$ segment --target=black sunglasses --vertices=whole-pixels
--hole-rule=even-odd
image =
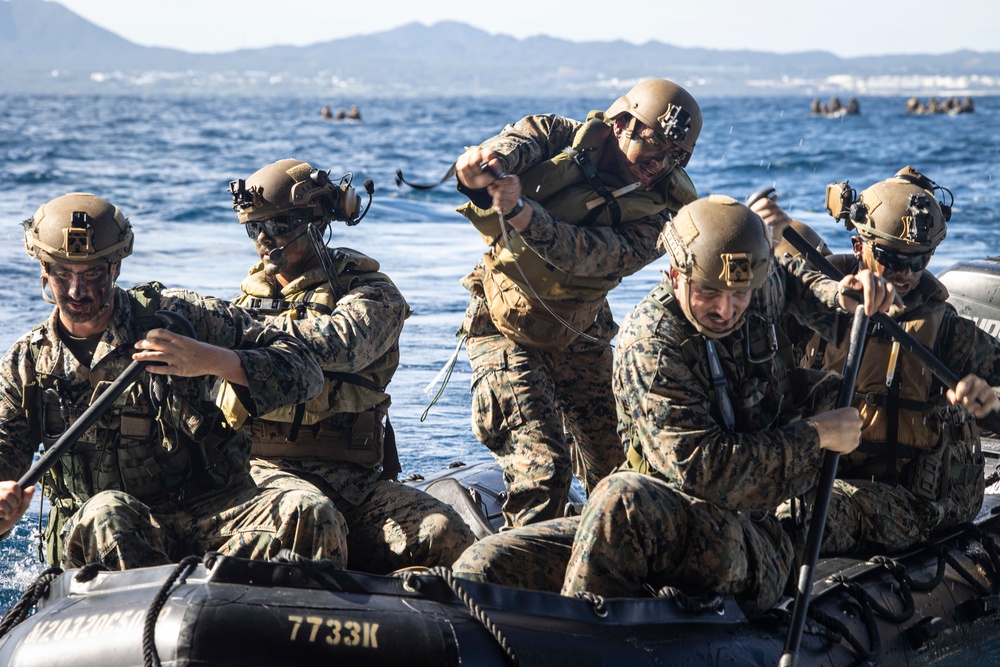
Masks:
[[[904,254],[872,244],[870,244],[874,258],[878,263],[892,271],[897,272],[902,272],[908,269],[913,273],[919,272],[927,267],[933,254],[933,251],[917,254]]]
[[[250,239],[255,239],[260,233],[263,230],[266,235],[274,238],[288,233],[294,229],[304,224],[311,222],[311,218],[281,216],[283,217],[275,217],[267,220],[246,222],[244,226]]]

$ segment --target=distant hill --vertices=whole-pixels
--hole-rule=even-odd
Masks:
[[[386,32],[333,40],[305,47],[284,46],[242,50],[219,54],[194,54],[172,49],[139,46],[89,22],[59,4],[37,0],[0,0],[0,91],[46,93],[135,93],[154,94],[240,92],[248,94],[321,93],[348,87],[353,94],[374,96],[459,95],[568,95],[595,94],[627,87],[636,79],[662,75],[682,83],[697,95],[801,94],[814,96],[845,95],[963,95],[1000,94],[1000,52],[962,51],[950,54],[843,58],[821,51],[786,54],[677,47],[654,41],[639,45],[623,42],[575,42],[547,37],[521,39],[488,33],[457,22],[442,22],[429,26],[413,23]]]

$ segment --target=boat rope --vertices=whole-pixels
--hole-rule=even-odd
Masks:
[[[684,593],[680,590],[671,586],[664,586],[655,593],[656,598],[664,598],[673,601],[680,609],[689,614],[699,614],[708,611],[720,614],[724,613],[725,609],[723,598],[720,596],[715,596],[704,600],[693,598]]]
[[[603,618],[607,616],[608,612],[605,601],[603,596],[586,591],[580,591],[576,593],[575,597],[587,601],[591,606],[593,611],[598,617]]]
[[[191,555],[182,559],[165,581],[154,598],[146,614],[143,627],[142,640],[144,667],[160,667],[161,663],[155,645],[155,629],[158,617],[168,598],[169,593],[175,582],[183,584],[187,577],[202,560],[201,556]],[[210,557],[214,562],[215,554],[208,554],[204,557],[207,562]]]
[[[0,623],[0,637],[5,636],[11,629],[19,624],[30,615],[31,609],[49,592],[50,584],[62,574],[62,568],[52,567],[41,573],[31,585],[27,588],[18,601],[4,616]]]
[[[439,566],[425,570],[426,574],[434,575],[442,579],[459,599],[465,605],[472,615],[493,637],[510,660],[510,665],[519,665],[519,659],[506,637],[480,606],[459,583],[449,568]],[[396,574],[403,579],[404,587],[414,591],[419,591],[421,586],[417,571],[405,570]]]
[[[74,578],[77,581],[83,583],[90,581],[96,577],[99,572],[106,571],[110,571],[108,567],[102,563],[98,562],[92,562],[86,564],[80,568]]]

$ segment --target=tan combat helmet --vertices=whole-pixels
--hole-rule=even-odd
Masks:
[[[673,267],[687,278],[720,290],[756,289],[763,284],[768,275],[769,263],[773,253],[770,233],[759,216],[741,203],[725,195],[710,195],[683,206],[670,222],[665,224],[658,241],[660,249],[668,253]]]
[[[844,221],[848,229],[855,229],[861,238],[878,246],[911,254],[920,251],[933,251],[946,236],[946,223],[951,216],[951,193],[908,165],[891,178],[873,185],[865,190],[853,202],[853,190],[847,187],[847,182],[828,185],[827,207],[831,214]],[[948,205],[934,199],[934,190],[942,190],[950,196]]]
[[[792,220],[790,226],[804,238],[810,245],[824,256],[830,256],[832,252],[827,245],[822,236],[810,226],[803,222],[796,220]],[[788,255],[794,258],[802,254],[793,245],[783,238],[775,245],[774,252],[776,257],[781,257]]]
[[[335,220],[355,221],[360,207],[360,199],[349,184],[339,185],[330,180],[329,172],[320,170],[305,162],[291,158],[280,160],[257,171],[246,180],[238,180],[230,182],[230,192],[233,198],[233,209],[237,212],[239,223],[270,219],[276,216],[292,214],[307,218],[320,219],[324,222]]]
[[[637,84],[624,95],[618,98],[606,111],[605,116],[611,121],[624,112],[651,128],[663,138],[682,148],[686,154],[680,162],[681,166],[687,165],[701,131],[702,125],[702,113],[700,107],[691,94],[678,84],[665,79],[647,79]]]
[[[88,193],[70,193],[52,200],[40,207],[33,216],[23,222],[25,250],[29,255],[44,262],[65,263],[85,263],[100,259],[114,263],[132,254],[134,235],[129,221],[119,209],[105,200]]]
[[[674,217],[664,225],[658,240],[658,248],[670,255],[672,267],[688,280],[716,289],[730,291],[760,288],[768,277],[773,255],[771,234],[759,216],[743,204],[726,195],[710,195],[683,206]],[[693,315],[690,303],[690,289],[686,289],[687,297],[678,300],[687,319],[701,333],[710,338],[722,338],[743,324],[742,318],[727,332],[718,332],[707,329]]]

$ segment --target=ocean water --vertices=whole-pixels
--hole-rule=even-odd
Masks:
[[[402,190],[393,184],[396,168],[415,182],[436,182],[462,151],[528,113],[555,113],[582,119],[588,110],[606,108],[613,98],[543,99],[270,99],[201,96],[186,98],[68,96],[0,96],[0,268],[0,351],[49,314],[51,307],[41,300],[38,264],[24,254],[20,223],[48,200],[71,191],[92,192],[117,204],[129,216],[136,232],[135,253],[124,262],[120,285],[152,280],[230,299],[256,256],[232,209],[227,183],[279,158],[296,157],[340,175],[351,171],[360,192],[363,179],[372,178],[376,187],[371,213],[356,227],[335,226],[335,244],[355,248],[377,258],[407,298],[414,312],[401,334],[402,363],[389,389],[404,474],[433,472],[456,460],[472,463],[489,457],[470,432],[469,368],[464,351],[446,390],[425,421],[419,419],[431,396],[423,391],[452,353],[468,296],[458,281],[475,264],[484,247],[477,233],[453,209],[463,202],[452,181],[433,191]],[[741,199],[763,187],[776,187],[783,207],[816,228],[836,252],[849,249],[849,234],[824,212],[825,185],[848,179],[859,191],[910,163],[955,194],[955,207],[947,238],[930,265],[936,272],[957,260],[1000,254],[1000,194],[995,181],[1000,179],[1000,98],[976,98],[976,113],[957,116],[906,116],[904,98],[860,98],[861,116],[833,119],[808,117],[808,98],[703,99],[704,129],[688,170],[700,193],[724,193]],[[36,505],[0,548],[0,611],[5,611],[43,568],[37,555],[39,513]],[[632,276],[611,294],[612,307],[619,321],[657,282],[666,264],[663,259]],[[361,123],[322,121],[320,108],[360,105]]]

